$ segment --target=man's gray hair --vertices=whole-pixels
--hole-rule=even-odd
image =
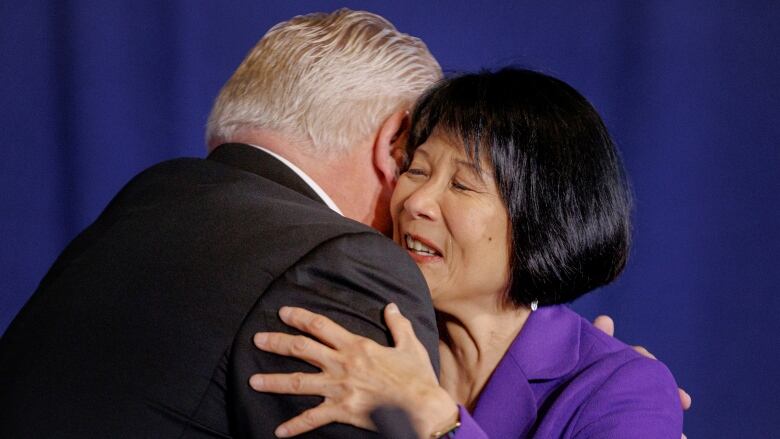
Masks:
[[[316,13],[296,17],[276,25],[257,43],[219,93],[209,117],[206,138],[211,145],[227,141],[243,129],[259,128],[280,132],[317,153],[329,155],[347,150],[379,128],[382,122],[393,112],[409,107],[425,89],[441,78],[441,68],[420,39],[400,32],[387,20],[372,13],[340,9],[330,14]]]

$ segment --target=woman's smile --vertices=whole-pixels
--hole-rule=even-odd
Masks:
[[[406,233],[403,240],[402,245],[413,259],[419,264],[426,263],[443,262],[443,256],[440,250],[430,241],[423,237]]]
[[[411,165],[400,177],[391,201],[391,210],[394,222],[394,238],[417,264],[426,278],[436,307],[441,310],[449,303],[468,301],[487,294],[497,297],[506,288],[509,270],[509,233],[508,215],[493,178],[488,174],[490,167],[486,162],[480,166],[481,173],[476,170],[460,144],[451,142],[447,136],[434,135],[416,150]]]

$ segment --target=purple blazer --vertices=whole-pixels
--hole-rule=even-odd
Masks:
[[[533,312],[488,381],[472,414],[460,407],[461,426],[453,437],[460,439],[483,438],[680,438],[682,431],[682,411],[676,384],[670,372],[661,362],[645,358],[617,339],[608,336],[565,306],[549,306]]]

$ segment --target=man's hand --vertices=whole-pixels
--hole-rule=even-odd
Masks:
[[[614,338],[614,323],[612,319],[608,316],[604,315],[599,315],[593,322],[593,326],[610,336]]]
[[[603,315],[599,315],[593,322],[593,326],[602,331],[610,336],[614,336],[614,322],[609,316]],[[691,396],[681,388],[678,388],[679,396],[683,410],[687,410],[690,409],[692,402]],[[633,346],[634,350],[644,356],[656,360],[655,356],[642,346]]]

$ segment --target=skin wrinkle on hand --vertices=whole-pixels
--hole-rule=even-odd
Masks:
[[[312,339],[293,356],[309,360],[317,358],[323,363],[322,372],[317,374],[255,374],[250,379],[250,386],[257,391],[278,393],[309,394],[314,390],[327,399],[324,403],[282,424],[277,431],[280,437],[299,434],[334,421],[345,422],[364,428],[373,428],[373,421],[362,416],[345,418],[349,413],[357,411],[371,413],[370,407],[387,404],[400,406],[407,401],[418,401],[426,403],[410,413],[417,430],[430,433],[444,427],[447,422],[457,418],[457,406],[439,385],[424,347],[416,338],[411,324],[399,311],[385,310],[385,319],[396,343],[394,347],[384,347],[364,338],[350,334],[331,320],[302,309],[295,308],[286,311],[285,323],[300,330],[306,328],[323,343]],[[297,336],[281,333],[270,333],[255,339],[259,349],[284,355],[291,352]],[[403,395],[388,399],[388,388],[404,390]],[[361,395],[372,395],[386,398],[380,401],[366,399]],[[427,368],[425,383],[420,384],[420,371]],[[407,365],[401,374],[397,373],[399,363]],[[333,413],[341,404],[345,407],[344,413]],[[366,376],[363,380],[355,383],[355,376]],[[388,354],[395,355],[392,362],[385,358]],[[312,324],[315,319],[321,320],[319,324]],[[332,344],[334,348],[328,348],[325,344]],[[438,419],[446,422],[431,421]]]

